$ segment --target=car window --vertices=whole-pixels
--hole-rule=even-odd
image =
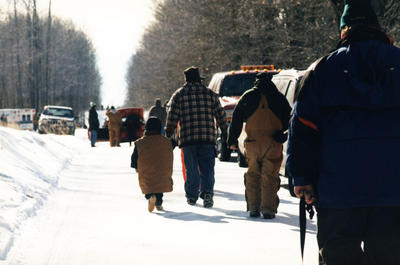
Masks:
[[[66,117],[71,118],[73,117],[73,113],[72,110],[68,109],[52,108],[48,108],[42,112],[44,113],[42,114],[48,115],[60,117]]]
[[[253,74],[252,74],[229,75],[225,77],[221,85],[220,94],[220,96],[240,96],[246,91],[252,88],[254,85],[256,75],[255,73]]]

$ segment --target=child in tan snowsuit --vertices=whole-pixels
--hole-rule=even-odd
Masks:
[[[171,140],[161,134],[161,129],[162,125],[160,120],[156,117],[150,117],[146,123],[145,128],[145,135],[141,138],[135,141],[135,147],[131,159],[131,167],[135,168],[138,173],[140,187],[147,200],[148,198],[148,208],[149,212],[153,211],[155,206],[157,210],[163,210],[162,204],[163,192],[171,192],[173,188],[172,174],[173,166],[173,149]]]

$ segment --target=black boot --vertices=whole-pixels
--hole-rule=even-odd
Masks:
[[[250,211],[249,216],[253,218],[261,217],[260,216],[260,212],[257,210],[252,210],[254,211]]]

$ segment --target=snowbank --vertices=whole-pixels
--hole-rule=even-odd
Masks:
[[[0,219],[0,259],[3,259],[12,244],[15,234],[23,221],[29,217],[35,215],[36,211],[43,203],[51,192],[53,188],[57,186],[59,173],[66,167],[78,148],[76,147],[84,142],[83,138],[77,141],[77,137],[69,136],[42,135],[32,132],[0,127]]]

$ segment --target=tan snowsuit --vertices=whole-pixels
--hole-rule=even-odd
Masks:
[[[120,146],[120,129],[122,125],[122,118],[120,113],[118,112],[113,113],[110,109],[106,113],[107,117],[108,115],[109,123],[108,128],[109,132],[109,136],[110,146]]]
[[[134,142],[138,152],[137,168],[139,179],[139,185],[143,193],[143,194],[160,193],[168,192],[172,191],[173,181],[172,182],[173,160],[173,151],[171,142],[167,137],[160,135],[151,135],[145,136]]]
[[[271,137],[275,131],[282,130],[282,124],[278,117],[270,110],[265,96],[261,95],[259,105],[257,109],[246,122],[245,129],[247,136],[244,144],[246,155],[248,162],[248,169],[245,175],[245,180],[247,207],[249,211],[259,211],[263,213],[277,213],[277,209],[279,204],[279,198],[277,194],[280,186],[279,170],[283,157],[282,151],[283,145],[273,140]]]

